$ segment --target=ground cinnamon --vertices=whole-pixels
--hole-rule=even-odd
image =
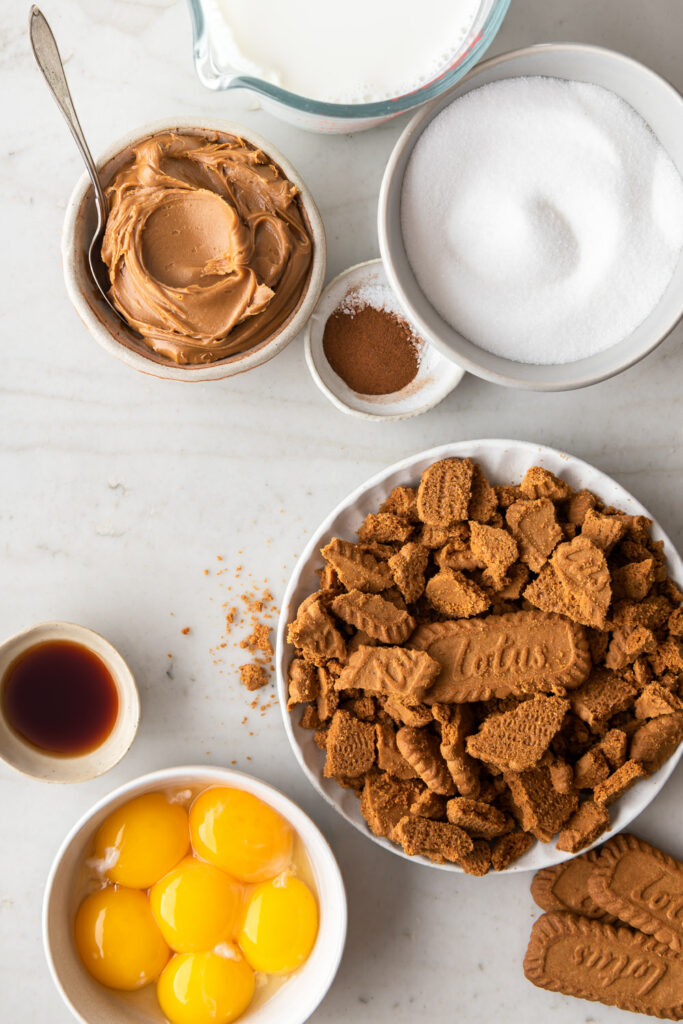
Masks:
[[[326,357],[332,368],[353,391],[365,395],[384,395],[399,391],[410,383],[416,376],[419,364],[419,341],[406,321],[395,313],[385,309],[366,305],[354,309],[337,308],[327,320],[323,336],[323,347]]]

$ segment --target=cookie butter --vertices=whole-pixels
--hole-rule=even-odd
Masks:
[[[262,152],[238,137],[167,132],[143,140],[131,148],[131,159],[115,174],[107,189],[109,213],[101,254],[109,270],[112,301],[150,349],[180,364],[211,363],[252,348],[272,335],[295,309],[308,280],[312,256],[312,241],[303,217],[296,188]]]

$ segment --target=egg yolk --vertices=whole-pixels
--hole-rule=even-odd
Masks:
[[[172,1024],[228,1024],[241,1015],[251,1002],[255,984],[252,970],[236,951],[229,957],[213,952],[182,954],[174,956],[163,971],[157,985],[157,997],[162,1010]]]
[[[132,888],[147,889],[175,866],[189,850],[188,812],[179,804],[173,803],[162,793],[148,793],[133,799],[116,810],[101,825],[95,840],[95,858],[103,863],[106,876],[113,882]]]
[[[295,970],[309,955],[316,939],[318,924],[318,912],[315,898],[307,885],[293,876],[286,876],[280,879],[260,884],[253,890],[246,907],[241,931],[238,938],[239,944],[248,962],[254,970],[272,974],[284,974]]]
[[[152,887],[149,897],[152,911],[163,936],[171,948],[177,952],[188,953],[211,949],[219,943],[234,937],[241,905],[242,890],[239,884],[218,868],[188,856],[168,874]]]
[[[155,922],[146,895],[136,890],[109,886],[88,896],[80,906],[75,919],[74,935],[77,951],[88,972],[100,983],[114,989],[135,990],[157,979],[169,958],[170,950]]]
[[[191,806],[189,816],[192,845],[198,855],[243,882],[258,883],[280,874],[289,864],[292,855],[293,833],[288,823],[272,808],[251,794],[233,788],[215,787],[202,792]]]

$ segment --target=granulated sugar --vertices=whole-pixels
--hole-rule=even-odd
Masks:
[[[406,171],[402,196],[402,227],[408,257],[423,292],[444,319],[469,340],[488,351],[523,363],[567,363],[604,350],[626,338],[652,311],[671,280],[683,247],[683,182],[667,153],[639,115],[619,97],[597,86],[540,77],[497,81],[454,101],[425,130],[414,149]]]

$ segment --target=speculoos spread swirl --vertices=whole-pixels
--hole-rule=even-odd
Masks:
[[[308,281],[312,257],[312,241],[301,210],[297,189],[264,153],[239,137],[206,133],[199,135],[168,131],[145,139],[131,147],[130,160],[115,174],[107,189],[109,213],[101,254],[109,270],[112,301],[149,348],[181,365],[210,363],[246,351],[268,338],[284,323],[296,307]]]

